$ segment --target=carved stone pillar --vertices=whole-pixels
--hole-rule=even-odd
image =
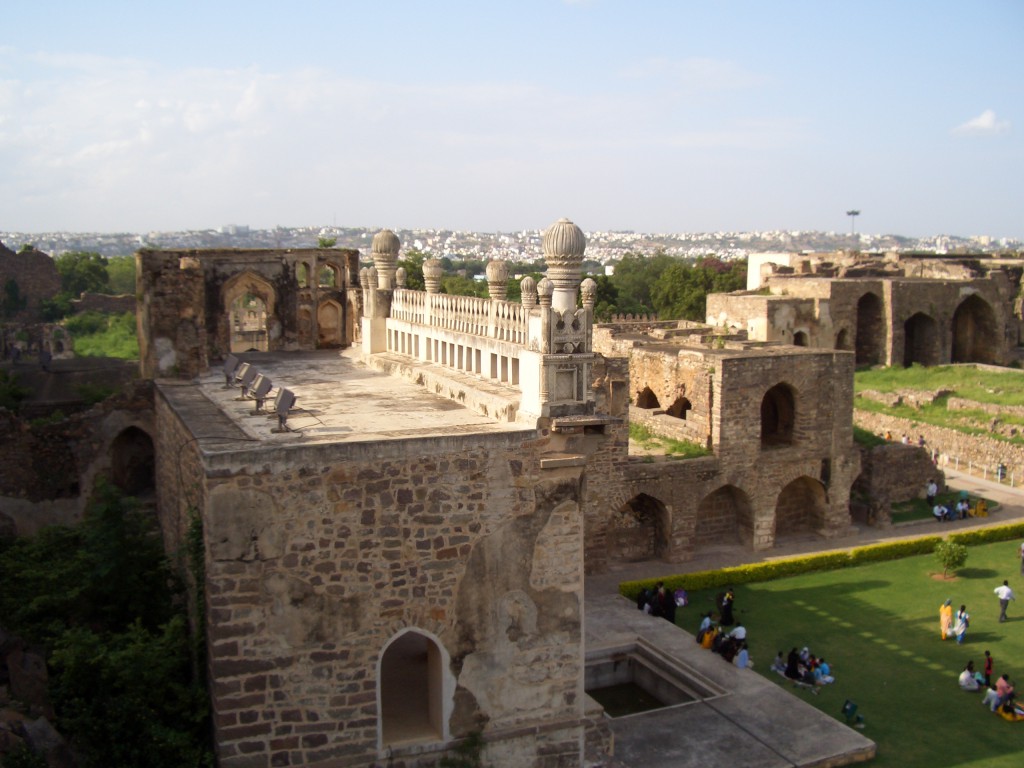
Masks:
[[[400,244],[399,238],[391,230],[383,229],[375,235],[372,242],[372,258],[377,271],[377,287],[382,290],[392,290],[395,286],[395,273]]]
[[[543,238],[544,257],[548,267],[546,275],[554,284],[552,307],[559,312],[576,309],[576,292],[582,272],[582,265],[586,244],[586,239],[581,229],[566,218],[562,218],[549,227],[545,232]]]

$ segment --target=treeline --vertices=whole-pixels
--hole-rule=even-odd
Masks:
[[[83,292],[118,295],[135,293],[135,261],[133,256],[107,258],[95,252],[67,252],[54,258],[54,262],[61,281],[61,290],[54,298],[42,301],[43,320],[58,321],[72,313],[71,301],[80,297]]]
[[[583,274],[595,280],[598,286],[595,313],[598,320],[607,320],[618,314],[653,314],[664,320],[686,319],[701,322],[705,321],[706,297],[709,293],[721,293],[744,289],[746,285],[747,260],[724,261],[714,256],[686,259],[659,253],[651,257],[629,253],[614,265],[614,273],[608,276],[597,262],[584,261]],[[485,274],[487,262],[480,260],[460,260],[446,257],[440,260],[444,271],[440,291],[446,294],[488,297],[487,280],[474,277]],[[406,287],[415,290],[424,290],[422,266],[427,254],[410,250],[398,264],[406,270]],[[519,277],[509,278],[508,300],[520,301],[520,282],[527,274],[538,280],[544,276],[547,267],[542,261],[513,265]]]

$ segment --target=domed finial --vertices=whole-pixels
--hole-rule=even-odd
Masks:
[[[555,285],[552,301],[553,308],[561,312],[576,309],[576,290],[581,276],[586,244],[586,239],[581,229],[567,218],[562,218],[549,227],[545,232],[543,238],[544,258],[548,266],[547,276]]]
[[[580,287],[583,306],[592,312],[596,303],[597,284],[593,279],[588,277],[582,283]]]
[[[537,287],[535,279],[530,276],[526,276],[520,281],[521,302],[523,306],[528,310],[537,305],[537,291]]]
[[[443,275],[443,269],[441,261],[435,258],[429,258],[424,261],[422,266],[425,286],[427,293],[435,294],[439,292],[440,288],[441,279]]]
[[[503,301],[507,299],[508,279],[508,266],[507,262],[498,260],[491,260],[486,267],[486,275],[488,286],[489,297],[493,300],[499,300]]]
[[[395,272],[395,276],[397,287],[403,289],[406,287],[407,277],[407,273],[405,267],[398,267]]]
[[[383,229],[375,235],[372,242],[372,254],[374,265],[377,269],[378,289],[389,290],[394,287],[394,278],[398,254],[400,249],[400,241],[396,234],[388,229]]]

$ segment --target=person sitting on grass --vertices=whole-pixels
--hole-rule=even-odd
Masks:
[[[980,690],[981,686],[975,672],[973,662],[974,661],[970,660],[960,675],[958,681],[960,689],[971,692],[976,692]]]
[[[747,644],[744,640],[739,647],[739,651],[736,656],[734,662],[735,665],[740,668],[749,668],[753,667],[753,660],[750,658]]]
[[[771,669],[776,672],[784,675],[786,670],[786,662],[782,651],[780,649],[772,664]]]
[[[817,660],[817,665],[812,669],[816,685],[824,685],[832,683],[835,679],[831,674],[831,670],[830,666],[823,657]]]

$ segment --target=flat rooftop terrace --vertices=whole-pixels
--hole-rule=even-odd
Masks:
[[[240,398],[240,385],[226,387],[222,366],[216,365],[198,379],[198,386],[168,380],[158,381],[158,387],[198,440],[204,453],[237,452],[241,441],[253,443],[250,447],[271,447],[392,441],[469,434],[533,431],[518,423],[498,422],[445,397],[439,396],[408,380],[369,368],[359,361],[357,352],[332,350],[315,352],[244,353],[236,356],[272,380],[273,390],[264,407],[267,413],[254,414],[255,400]],[[275,433],[279,421],[273,411],[273,396],[281,386],[290,390],[298,397],[287,419],[288,432]]]

